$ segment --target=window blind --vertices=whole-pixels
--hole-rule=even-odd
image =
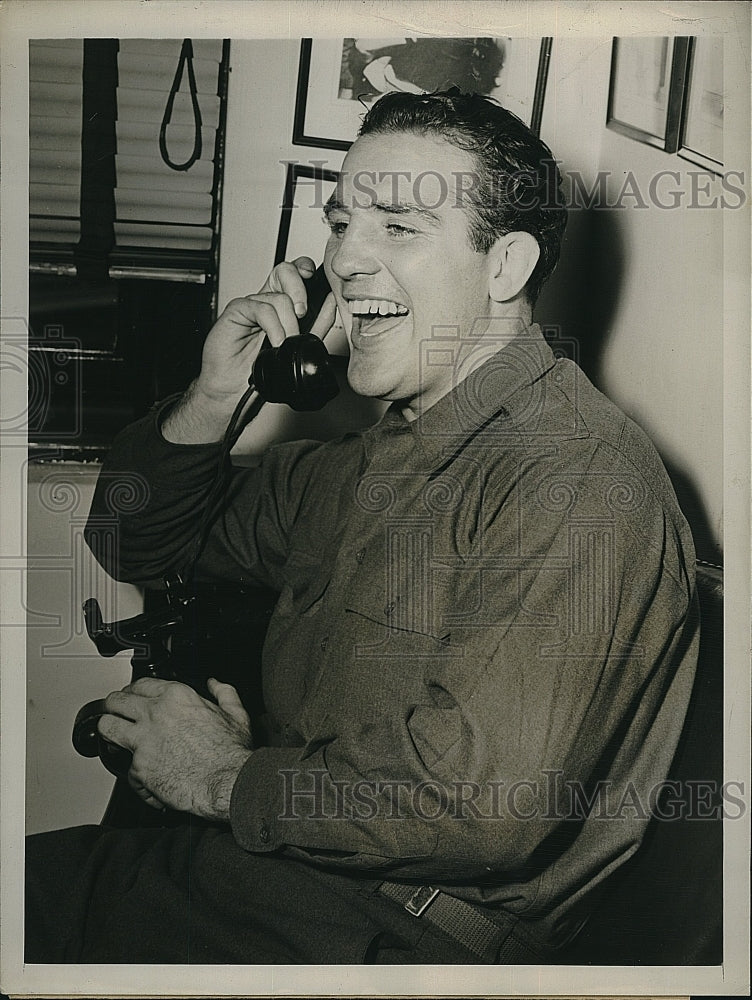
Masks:
[[[201,118],[201,156],[186,170],[173,170],[162,158],[159,145],[160,129],[180,58],[182,39],[121,39],[117,45],[117,59],[114,246],[110,259],[120,265],[144,252],[150,261],[208,265],[217,221],[217,153],[222,114],[220,94],[220,66],[223,56],[223,41],[201,39],[192,41],[196,96]],[[39,258],[45,246],[73,252],[81,235],[81,156],[84,46],[81,40],[31,40],[30,46],[30,238]],[[173,163],[184,163],[194,150],[196,124],[185,66],[165,134],[168,154]]]
[[[30,241],[76,245],[80,234],[81,147],[83,42],[79,39],[30,40],[29,47],[29,189]]]
[[[214,221],[214,166],[216,138],[220,117],[220,100],[218,94],[219,65],[222,57],[222,42],[217,40],[193,40],[193,63],[201,122],[201,157],[186,171],[175,171],[162,160],[159,145],[160,128],[180,56],[182,40],[140,40],[122,39],[120,43],[118,57],[115,239],[117,247],[161,247],[185,250],[207,250],[211,247]],[[194,143],[195,126],[187,69],[184,70],[166,134],[167,147],[172,162],[183,163],[190,157]]]

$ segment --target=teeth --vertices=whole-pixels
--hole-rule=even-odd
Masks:
[[[404,306],[395,302],[383,300],[367,299],[360,300],[352,300],[349,304],[352,313],[359,315],[378,315],[383,316],[392,315],[403,316],[408,314],[409,310]]]

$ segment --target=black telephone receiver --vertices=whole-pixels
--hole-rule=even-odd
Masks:
[[[339,388],[330,357],[322,341],[310,331],[326,298],[331,290],[322,264],[306,282],[308,305],[306,314],[299,322],[300,335],[287,338],[281,346],[272,349],[267,338],[254,363],[249,382],[266,402],[284,402],[297,412],[319,410],[338,394]]]

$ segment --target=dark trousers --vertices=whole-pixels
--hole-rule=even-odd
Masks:
[[[378,881],[329,872],[279,855],[252,855],[237,846],[229,829],[196,820],[178,828],[125,830],[88,826],[32,836],[26,841],[26,963],[358,964],[362,963],[465,964],[475,961],[473,955],[429,923],[407,914],[401,906],[377,892]]]

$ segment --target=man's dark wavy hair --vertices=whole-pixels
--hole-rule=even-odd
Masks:
[[[567,214],[560,188],[561,176],[551,151],[519,118],[492,99],[475,94],[463,94],[455,87],[448,90],[420,95],[401,93],[387,93],[365,114],[359,136],[408,132],[440,138],[473,155],[477,166],[477,182],[464,186],[469,200],[469,234],[472,247],[479,252],[487,253],[498,237],[514,231],[525,231],[534,236],[540,246],[540,257],[525,289],[528,300],[534,305],[543,284],[558,262]]]

